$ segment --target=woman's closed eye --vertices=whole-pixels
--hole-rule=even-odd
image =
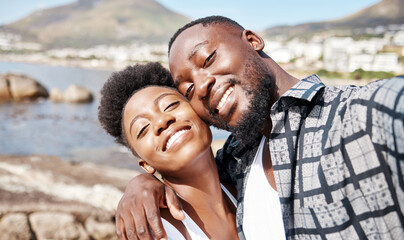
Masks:
[[[142,133],[146,133],[145,132],[149,126],[151,124],[148,124],[146,125],[141,129],[137,135],[137,139],[139,139],[139,137],[140,137],[144,134]]]
[[[175,109],[178,105],[180,102],[178,101],[177,101],[170,103],[164,110],[164,111],[171,110]]]

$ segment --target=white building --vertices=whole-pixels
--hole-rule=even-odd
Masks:
[[[352,72],[360,68],[366,71],[371,71],[373,63],[374,57],[373,55],[369,54],[354,54],[350,56],[349,61],[349,65],[348,67],[350,72]]]
[[[395,53],[383,53],[375,55],[372,68],[372,71],[379,71],[392,72],[396,72],[400,71],[399,60],[398,55]]]
[[[349,61],[349,71],[351,72],[356,70],[360,68],[366,71],[378,71],[391,72],[400,73],[402,70],[402,66],[399,61],[398,55],[395,53],[382,53],[374,55],[368,54],[354,54],[350,56]]]
[[[344,72],[348,71],[348,65],[349,57],[347,52],[347,48],[349,48],[354,42],[353,38],[345,37],[333,37],[328,39],[324,43],[324,56],[323,54],[324,67],[329,71],[339,71]]]
[[[396,45],[400,46],[404,46],[404,31],[398,31],[395,35],[394,33],[393,39],[393,43]]]

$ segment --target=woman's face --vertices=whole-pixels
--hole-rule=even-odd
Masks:
[[[124,111],[123,120],[124,130],[129,143],[139,156],[157,170],[165,174],[179,170],[198,160],[198,156],[209,150],[212,139],[211,132],[207,124],[202,121],[192,108],[185,98],[176,90],[163,87],[153,86],[139,90],[131,97],[125,107]]]

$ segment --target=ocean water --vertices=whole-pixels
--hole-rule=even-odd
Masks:
[[[112,138],[100,127],[97,117],[97,111],[100,98],[99,91],[112,71],[97,70],[74,67],[66,67],[21,63],[0,62],[0,73],[17,73],[31,76],[41,83],[50,91],[51,88],[58,88],[63,91],[71,84],[81,85],[89,89],[94,94],[94,101],[89,104],[54,103],[48,100],[42,100],[34,102],[0,103],[0,154],[15,154],[22,155],[41,154],[58,156],[68,161],[78,162],[87,161],[119,167],[137,169],[137,162],[125,148],[115,143]],[[213,140],[226,139],[228,132],[212,128]]]

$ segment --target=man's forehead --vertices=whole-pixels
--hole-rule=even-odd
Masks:
[[[204,26],[201,24],[197,24],[186,29],[178,35],[176,40],[175,40],[173,44],[177,42],[181,42],[181,44],[182,44],[187,41],[199,41],[201,42],[215,38],[220,35],[226,34],[231,32],[231,27],[225,25],[225,24],[214,23]]]

